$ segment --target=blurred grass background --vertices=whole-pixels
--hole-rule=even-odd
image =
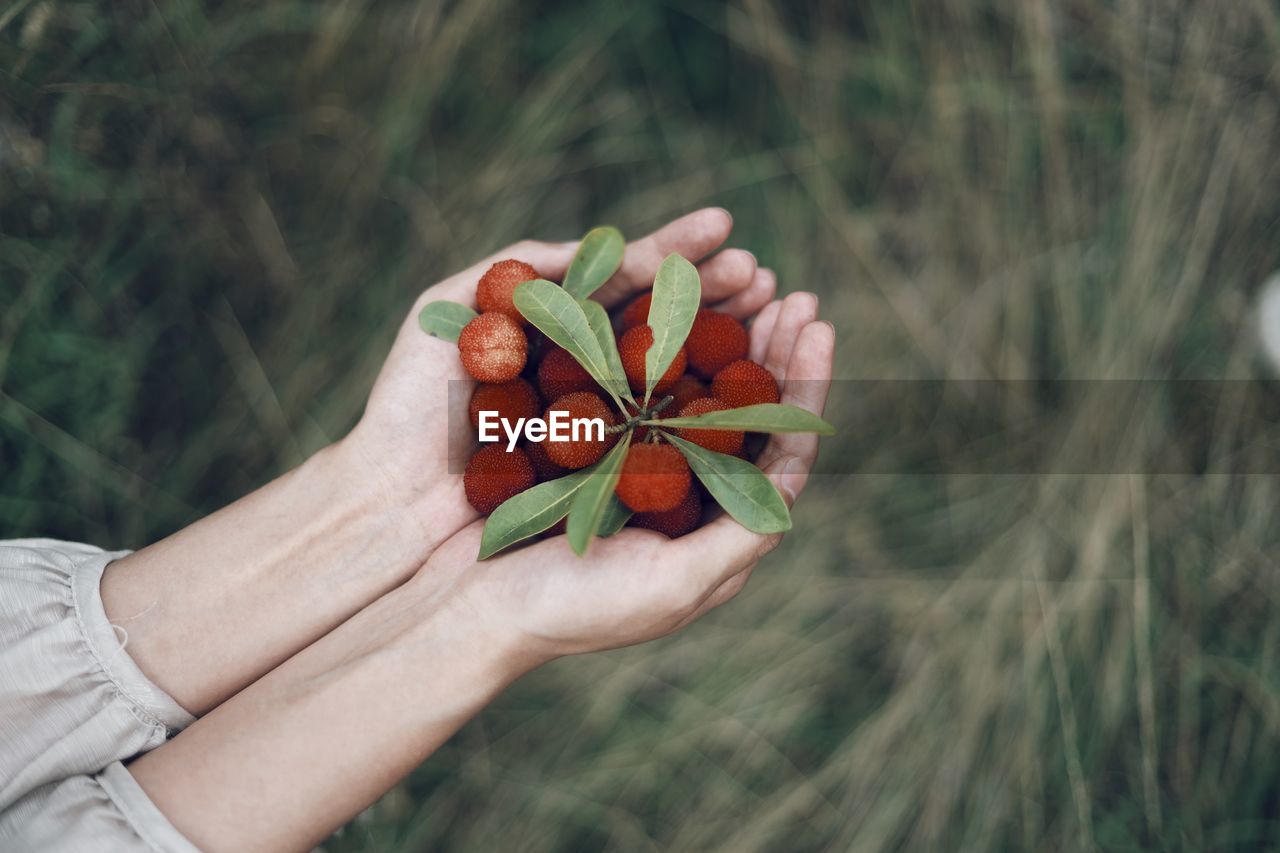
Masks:
[[[140,547],[270,479],[350,428],[398,322],[423,286],[521,236],[566,240],[607,221],[633,236],[697,205],[722,204],[736,216],[735,242],[778,271],[783,290],[813,289],[839,330],[839,377],[1248,377],[1259,371],[1250,330],[1252,294],[1280,257],[1280,8],[1271,0],[914,0],[591,3],[123,0],[108,3],[21,0],[0,9],[0,535],[54,535],[117,547]],[[520,682],[419,770],[325,846],[332,850],[1264,849],[1280,847],[1280,484],[1275,476],[1227,476],[1211,469],[1193,476],[822,476],[803,497],[793,534],[734,603],[678,637],[641,648],[559,662]],[[830,469],[893,452],[842,434],[823,451]]]

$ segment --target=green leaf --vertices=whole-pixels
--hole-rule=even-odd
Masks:
[[[678,254],[672,253],[663,260],[655,277],[648,322],[653,332],[654,342],[646,354],[646,381],[645,402],[648,402],[654,387],[670,366],[687,337],[700,303],[701,286],[697,271],[693,264]]]
[[[545,482],[512,497],[497,507],[485,522],[478,558],[483,560],[515,543],[548,529],[568,513],[574,497],[587,480],[587,472],[576,472],[564,477]]]
[[[598,303],[588,299],[580,299],[579,302],[596,337],[604,356],[610,381],[605,387],[635,403],[625,376],[611,322],[604,308]]]
[[[657,424],[664,427],[678,427],[696,429],[728,429],[767,433],[781,433],[810,432],[825,435],[834,435],[836,431],[834,426],[817,415],[798,407],[781,404],[757,404],[729,410],[709,412],[699,416],[669,418],[658,421],[642,421],[646,424]]]
[[[634,513],[618,499],[615,494],[611,498],[606,509],[597,535],[602,538],[606,538],[615,534],[621,530]]]
[[[586,484],[577,492],[570,507],[566,533],[574,552],[580,556],[585,553],[592,537],[600,530],[620,475],[630,442],[632,432],[628,431],[618,443],[598,463],[588,470],[589,474]]]
[[[514,291],[513,300],[516,307],[526,319],[553,341],[570,353],[591,376],[617,400],[610,378],[610,370],[599,342],[580,303],[559,286],[547,280],[536,279],[519,284]]]
[[[583,299],[589,296],[612,277],[621,265],[625,249],[625,241],[620,231],[612,226],[603,226],[592,229],[584,236],[565,275],[563,285],[564,290],[576,298]]]
[[[734,519],[753,532],[767,534],[788,531],[792,526],[788,508],[772,482],[763,472],[745,460],[711,451],[667,433],[666,438],[683,453],[694,473],[715,499]]]
[[[419,322],[422,329],[429,334],[451,342],[456,342],[463,327],[478,315],[467,306],[452,301],[434,301],[424,306],[419,315]]]

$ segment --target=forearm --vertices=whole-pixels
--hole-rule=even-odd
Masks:
[[[534,664],[515,653],[515,643],[458,605],[459,597],[437,595],[412,582],[387,595],[194,724],[174,740],[136,760],[129,769],[165,815],[199,847],[213,851],[308,849],[362,810],[429,755],[496,694]]]
[[[303,465],[222,510],[108,567],[101,586],[108,619],[127,630],[129,653],[156,683],[194,714],[202,713],[330,630],[371,601],[410,578],[450,528],[442,522],[433,537],[419,522],[434,497],[427,491],[410,500],[388,501],[383,484],[349,448],[339,444],[321,451]]]

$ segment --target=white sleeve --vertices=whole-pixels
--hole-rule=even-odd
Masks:
[[[194,718],[145,676],[126,651],[126,635],[108,622],[98,589],[105,566],[128,552],[109,552],[84,544],[33,539],[0,541],[0,850],[121,849],[194,850],[155,809],[120,762],[159,746]]]

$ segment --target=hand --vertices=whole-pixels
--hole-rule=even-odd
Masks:
[[[476,281],[497,259],[514,258],[529,263],[546,278],[562,278],[578,244],[525,241],[515,244],[428,289],[418,299],[404,322],[375,384],[363,418],[342,445],[356,469],[374,473],[382,484],[387,512],[407,512],[428,553],[439,543],[478,518],[465,499],[460,472],[476,443],[465,409],[474,383],[462,368],[454,344],[424,334],[417,323],[421,307],[432,301],[451,300],[475,307]],[[708,258],[730,237],[732,218],[722,209],[708,208],[683,216],[628,246],[620,270],[592,297],[611,309],[635,293],[650,287],[662,259],[673,251],[699,264],[704,302],[746,320],[772,300],[777,280],[771,271],[757,268],[754,256],[739,249],[726,249]]]
[[[768,536],[752,533],[725,514],[699,529],[674,541],[649,530],[627,528],[610,538],[593,540],[585,558],[575,557],[563,535],[475,564],[483,523],[472,523],[440,547],[414,582],[453,585],[453,596],[487,629],[481,633],[506,638],[505,645],[524,657],[522,667],[533,667],[553,657],[636,644],[671,633],[732,598],[745,584],[756,562],[778,544],[782,534]],[[782,401],[822,415],[832,372],[834,333],[829,324],[816,321],[817,300],[812,294],[798,293],[766,305],[750,328],[750,357],[763,363],[780,379]],[[758,462],[790,505],[804,487],[818,449],[817,434],[785,434],[771,437]]]
[[[101,590],[109,619],[129,632],[131,655],[151,678],[192,713],[204,713],[415,575],[441,544],[478,518],[466,501],[459,472],[474,442],[465,410],[449,416],[450,400],[466,409],[471,385],[462,369],[455,346],[422,333],[416,320],[421,306],[437,298],[473,303],[476,282],[492,261],[504,257],[522,258],[548,277],[562,277],[576,246],[524,241],[426,291],[405,319],[360,422],[350,436],[250,495],[163,540],[110,565]],[[629,246],[619,273],[597,293],[608,307],[650,284],[663,257],[673,250],[699,263],[706,300],[742,318],[753,314],[772,299],[776,279],[748,253],[730,248],[708,258],[727,239],[732,223],[726,212],[710,208],[683,217]],[[765,309],[756,325],[763,327],[776,312]]]

